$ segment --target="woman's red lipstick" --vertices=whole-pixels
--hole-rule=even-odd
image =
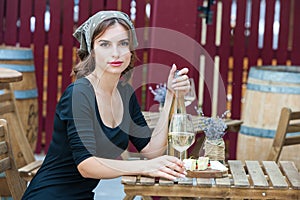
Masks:
[[[111,61],[113,62],[109,62],[109,64],[115,67],[118,67],[122,65],[124,63],[121,61]]]

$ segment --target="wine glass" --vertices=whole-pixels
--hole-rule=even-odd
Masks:
[[[195,140],[195,136],[192,118],[191,114],[175,113],[172,116],[169,127],[169,142],[172,147],[179,152],[180,158],[181,161],[183,152],[187,150],[194,142]]]
[[[190,89],[187,94],[185,94],[184,98],[185,102],[185,106],[189,106],[196,98],[195,85],[194,80],[193,78],[189,78],[190,84]]]

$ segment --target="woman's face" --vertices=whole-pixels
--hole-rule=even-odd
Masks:
[[[131,58],[130,46],[129,39],[129,35],[127,30],[123,26],[117,23],[112,26],[108,27],[106,31],[98,38],[94,42],[94,48],[96,68],[100,68],[102,70],[106,72],[117,74],[121,74],[128,66],[130,62]]]

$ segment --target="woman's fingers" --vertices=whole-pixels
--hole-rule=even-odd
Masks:
[[[184,163],[177,158],[172,156],[168,156],[167,159],[170,162],[164,166],[168,168],[173,172],[171,173],[176,172],[172,175],[180,176],[185,175],[187,174],[184,168]]]
[[[173,82],[172,87],[174,90],[181,90],[188,91],[190,88],[191,87],[190,84],[188,77],[186,78],[188,79],[181,81],[177,82]]]
[[[157,177],[159,177],[167,179],[173,181],[174,181],[179,177],[171,175],[163,172],[164,171],[160,171],[157,173]]]
[[[173,156],[164,155],[164,156],[159,157],[148,161],[152,164],[148,165],[150,168],[146,171],[146,175],[147,174],[154,177],[160,177],[172,180],[175,180],[176,178],[185,177],[186,173],[183,162],[181,161],[177,158]]]
[[[181,173],[178,172],[173,169],[166,166],[165,167],[161,169],[161,172],[165,173],[165,176],[169,176],[173,178],[171,179],[179,178],[177,177],[184,178],[185,176],[185,174]]]
[[[181,76],[188,73],[189,71],[189,69],[187,68],[183,68],[176,73],[178,74],[176,75]]]

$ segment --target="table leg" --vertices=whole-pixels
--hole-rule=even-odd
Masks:
[[[142,199],[145,200],[153,200],[152,197],[144,196],[142,196]]]
[[[126,195],[123,200],[133,200],[135,197],[135,195]]]
[[[132,200],[137,196],[134,195],[126,195],[123,200]],[[153,200],[152,197],[144,196],[142,196],[142,200]]]

